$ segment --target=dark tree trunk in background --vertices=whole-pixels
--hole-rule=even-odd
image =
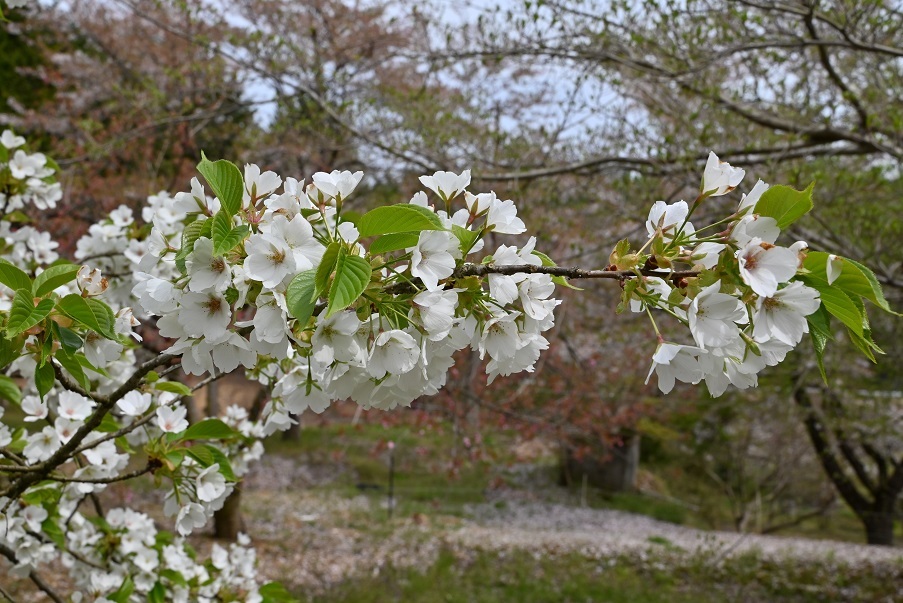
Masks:
[[[607,447],[593,446],[591,451],[581,456],[577,454],[576,449],[563,443],[561,474],[561,482],[566,485],[582,483],[585,475],[587,485],[611,492],[633,491],[636,486],[636,478],[639,462],[640,438],[637,434],[626,438],[621,446],[611,446]]]
[[[894,516],[893,512],[866,512],[862,518],[865,525],[868,544],[872,545],[893,546],[894,542]]]
[[[903,491],[903,459],[898,460],[874,447],[868,442],[860,442],[847,436],[841,427],[830,428],[824,409],[827,400],[835,410],[842,407],[840,401],[833,399],[833,393],[822,388],[822,408],[818,408],[813,402],[809,392],[803,383],[799,381],[794,390],[794,400],[803,412],[803,420],[806,431],[826,474],[842,497],[862,522],[865,529],[867,543],[871,545],[892,546],[894,542],[895,509],[897,501]]]
[[[241,485],[240,482],[235,485],[233,492],[227,497],[223,507],[214,514],[214,538],[229,540],[233,541],[236,540],[239,533],[245,531],[244,524],[240,509],[241,501]]]

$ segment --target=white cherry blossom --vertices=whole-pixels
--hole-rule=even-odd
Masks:
[[[432,291],[440,288],[439,281],[449,277],[453,274],[456,265],[455,254],[458,249],[458,242],[456,237],[444,231],[424,231],[420,233],[418,243],[416,247],[409,249],[412,253],[411,266],[411,274],[421,280],[426,289]]]
[[[711,196],[720,196],[728,193],[736,188],[745,176],[745,170],[733,167],[727,162],[720,161],[718,157],[714,152],[710,152],[704,172],[702,187],[702,193]]]
[[[737,324],[745,324],[749,321],[744,304],[737,298],[731,295],[720,293],[721,282],[719,281],[702,290],[693,300],[688,310],[689,327],[698,346],[704,349],[722,347],[730,344],[740,339],[740,331]]]
[[[264,286],[271,289],[277,287],[287,277],[294,274],[296,270],[295,255],[288,243],[276,234],[258,234],[250,236],[245,245],[245,249],[248,255],[244,263],[245,274],[251,279],[262,282]]]
[[[470,170],[466,170],[459,175],[451,172],[439,171],[435,172],[432,176],[421,176],[419,179],[423,185],[432,190],[441,197],[443,201],[450,201],[465,190],[471,181],[471,174]]]
[[[653,373],[657,375],[658,386],[661,392],[666,394],[671,392],[677,380],[688,383],[696,384],[703,379],[703,372],[699,363],[699,356],[707,354],[706,350],[699,347],[662,342],[658,347],[652,358],[653,362],[646,379],[647,384]]]
[[[798,282],[793,282],[770,297],[760,296],[756,302],[756,311],[753,318],[754,330],[753,334],[756,340],[764,342],[773,338],[790,346],[796,346],[808,330],[807,316],[813,313],[820,307],[819,292]]]
[[[787,248],[775,246],[757,239],[752,239],[746,246],[737,252],[741,278],[760,296],[771,297],[776,293],[779,284],[786,282],[796,274],[799,262],[797,254]]]
[[[194,292],[204,291],[210,289],[222,292],[231,284],[231,269],[223,256],[217,256],[213,254],[213,243],[211,239],[205,237],[201,237],[196,240],[193,250],[186,259],[186,266],[189,278],[188,289]]]
[[[186,420],[187,410],[185,406],[179,404],[174,406],[159,406],[156,411],[156,424],[164,433],[179,433],[188,428],[188,421]]]

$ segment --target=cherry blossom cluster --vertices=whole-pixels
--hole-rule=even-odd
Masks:
[[[196,178],[189,193],[156,196],[145,256],[130,259],[155,271],[137,271],[132,292],[139,308],[156,319],[160,334],[176,341],[167,352],[181,355],[183,370],[196,375],[230,372],[242,365],[272,387],[273,397],[264,412],[265,434],[291,426],[291,415],[309,409],[320,413],[334,400],[351,398],[366,407],[390,409],[436,392],[443,386],[455,352],[469,346],[486,358],[489,379],[531,369],[548,342],[541,334],[553,326],[553,277],[543,274],[490,275],[487,279],[454,278],[467,257],[481,253],[485,233],[520,234],[526,230],[512,201],[498,199],[493,193],[468,193],[469,174],[438,173],[421,179],[434,196],[432,201],[423,190],[394,210],[391,219],[374,227],[382,234],[369,250],[364,244],[376,219],[361,218],[364,233],[342,215],[343,207],[363,177],[361,172],[316,173],[310,185],[247,165],[244,172],[240,211],[225,221],[220,199],[210,197]],[[501,245],[488,260],[498,265],[542,265],[532,237],[523,248]],[[321,298],[324,308],[298,316],[290,306],[300,274],[323,283],[321,292],[312,287],[302,305]],[[401,228],[390,220],[412,219],[409,231],[389,232]],[[216,239],[215,231],[239,234],[234,239]],[[197,236],[179,239],[187,224]],[[354,299],[341,299],[345,287],[354,291]]]
[[[660,391],[669,393],[677,381],[696,384],[703,380],[712,396],[720,396],[731,384],[741,390],[755,386],[761,369],[781,363],[788,352],[798,345],[810,328],[810,317],[822,307],[820,292],[831,288],[844,269],[844,260],[835,255],[815,254],[809,259],[808,245],[802,240],[785,247],[777,244],[782,229],[811,208],[810,192],[770,186],[759,180],[726,218],[698,230],[689,219],[695,210],[735,190],[746,174],[710,153],[699,196],[691,206],[683,200],[670,204],[658,200],[651,209],[646,224],[649,239],[639,252],[630,253],[625,244],[612,254],[612,261],[622,268],[654,267],[625,287],[625,296],[634,312],[661,310],[689,328],[695,346],[665,341],[650,312],[660,342],[649,375],[657,374]],[[861,265],[847,265],[849,278],[862,277]],[[692,272],[690,276],[672,277],[680,266]]]

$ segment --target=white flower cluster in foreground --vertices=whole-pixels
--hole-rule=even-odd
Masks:
[[[438,172],[420,179],[424,188],[407,201],[362,213],[346,211],[350,198],[362,182],[362,172],[316,173],[309,184],[246,165],[243,173],[230,162],[202,160],[189,192],[151,195],[137,220],[133,210],[123,205],[90,229],[76,244],[76,265],[60,259],[50,237],[23,223],[27,210],[51,208],[60,196],[46,157],[26,152],[22,138],[7,130],[0,137],[0,315],[2,321],[0,395],[24,420],[20,429],[0,420],[0,550],[24,576],[59,558],[83,593],[98,601],[181,600],[281,600],[278,585],[259,585],[253,574],[254,555],[244,540],[229,550],[215,547],[211,559],[199,563],[183,538],[207,524],[263,450],[262,437],[290,427],[303,411],[323,412],[334,400],[352,399],[365,408],[392,409],[441,390],[458,351],[472,349],[484,360],[488,380],[531,370],[549,343],[543,334],[554,326],[555,289],[566,277],[619,279],[624,293],[619,308],[648,313],[659,341],[652,367],[661,390],[668,393],[677,381],[706,384],[712,394],[753,386],[762,368],[776,364],[811,331],[819,359],[831,331],[827,320],[836,317],[867,356],[879,351],[867,334],[862,298],[889,310],[870,270],[852,260],[806,249],[805,243],[778,246],[779,233],[811,208],[811,192],[757,183],[723,219],[702,227],[689,221],[697,209],[736,189],[745,174],[711,155],[695,202],[654,203],[646,225],[649,237],[640,250],[619,242],[605,271],[562,270],[536,248],[533,236],[487,250],[486,234],[524,235],[527,230],[512,201],[470,190],[470,173]],[[238,369],[264,385],[271,398],[254,421],[243,407],[228,406],[222,416],[189,424],[185,399],[199,387]],[[166,488],[164,509],[178,536],[160,530],[143,514],[120,508],[93,519],[84,502],[113,483],[148,474]],[[688,328],[685,344],[665,340],[655,315]],[[170,378],[178,367],[202,380],[193,388]],[[152,356],[140,348],[162,345],[166,353]]]

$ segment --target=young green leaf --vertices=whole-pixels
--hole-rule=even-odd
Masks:
[[[873,272],[865,266],[848,258],[842,258],[842,271],[832,284],[850,294],[865,298],[887,312],[893,312],[885,298],[881,287]],[[829,253],[814,251],[808,253],[803,266],[811,275],[827,281],[827,265],[829,258]]]
[[[297,319],[301,325],[306,325],[313,313],[316,303],[314,296],[316,288],[316,270],[312,269],[300,273],[293,278],[288,287],[286,293],[286,297],[289,315]]]
[[[75,356],[64,349],[60,349],[56,353],[54,357],[67,372],[76,380],[79,385],[86,390],[90,389],[90,383],[89,379],[85,373],[81,364]]]
[[[15,291],[22,289],[32,290],[32,282],[26,273],[16,266],[4,260],[0,260],[0,283]]]
[[[64,349],[73,352],[81,348],[83,344],[83,341],[79,335],[70,329],[60,326],[55,322],[51,322],[55,339],[59,341]]]
[[[33,286],[33,292],[35,297],[42,297],[60,286],[68,283],[75,279],[80,266],[75,264],[60,264],[49,267],[36,277]]]
[[[52,388],[55,382],[55,374],[52,366],[50,362],[36,365],[34,378],[36,387],[41,398],[42,399]]]
[[[452,225],[452,231],[459,240],[459,247],[463,255],[464,254],[469,253],[480,236],[480,231],[472,231],[458,225]]]
[[[47,299],[42,300],[35,306],[31,288],[16,291],[11,307],[7,324],[7,337],[14,337],[43,321],[50,313],[54,306],[53,300]]]
[[[21,402],[22,395],[20,389],[13,379],[4,375],[0,375],[0,398],[4,399],[10,402],[17,404]]]
[[[269,582],[260,587],[259,592],[262,598],[262,603],[297,603],[299,600],[293,596],[282,584],[275,582]]]
[[[859,336],[863,336],[864,315],[854,301],[843,291],[830,285],[826,281],[810,275],[799,277],[803,282],[819,291],[822,305],[829,313],[837,318],[854,333]]]
[[[212,223],[211,231],[214,255],[219,256],[223,255],[235,248],[244,238],[249,232],[249,225],[241,225],[233,228],[233,222],[231,216],[221,210],[214,217]]]
[[[371,256],[416,246],[419,239],[419,234],[415,233],[393,233],[385,235],[379,237],[371,244],[369,249]],[[455,228],[461,228],[456,225]]]
[[[112,329],[114,322],[111,311],[103,303],[96,300],[87,300],[76,294],[69,294],[57,302],[57,309],[62,313],[108,339],[116,339]]]
[[[179,434],[178,441],[190,440],[217,439],[215,440],[233,438],[239,435],[238,433],[219,419],[206,419],[190,426],[183,433]]]
[[[395,233],[416,232],[427,230],[445,230],[444,226],[436,213],[426,208],[410,204],[398,204],[376,208],[366,213],[358,221],[357,228],[361,238],[365,237]]]
[[[235,215],[241,208],[244,185],[240,170],[232,163],[226,160],[211,161],[202,153],[202,161],[198,164],[197,169],[204,177],[216,196],[220,200],[222,208],[229,215]]]
[[[316,272],[315,284],[316,286],[311,301],[314,301],[322,295],[327,289],[329,279],[335,267],[341,247],[338,243],[334,242],[328,245],[322,257]]]
[[[811,210],[813,206],[812,193],[814,186],[814,181],[802,192],[785,185],[776,185],[771,187],[763,193],[753,211],[761,216],[771,217],[775,219],[779,228],[783,230]]]
[[[370,263],[358,256],[349,254],[343,250],[341,250],[336,263],[336,275],[328,294],[327,318],[350,305],[358,299],[370,281],[372,270]]]
[[[184,396],[191,395],[192,391],[190,387],[182,383],[173,381],[157,381],[154,385],[154,389],[167,392],[174,393]]]

